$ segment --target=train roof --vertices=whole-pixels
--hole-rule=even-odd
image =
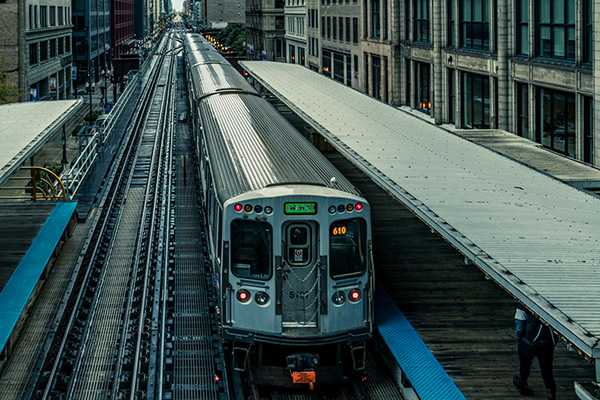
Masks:
[[[193,81],[195,98],[197,99],[217,93],[225,91],[238,91],[256,94],[255,89],[250,85],[246,79],[241,76],[235,68],[228,64],[201,64],[190,67],[191,76]]]
[[[200,116],[206,145],[211,162],[213,178],[219,198],[223,201],[241,194],[275,185],[294,184],[307,184],[324,186],[356,195],[360,194],[354,187],[304,136],[276,111],[273,106],[257,94],[253,87],[228,63],[197,63],[197,61],[216,51],[210,46],[198,46],[194,44],[203,41],[197,35],[187,35],[185,42],[187,63],[192,79],[193,90]]]
[[[198,104],[207,147],[211,161],[213,177],[219,198],[223,201],[246,192],[252,191],[275,185],[292,184],[310,184],[319,185],[358,195],[358,191],[322,154],[265,100],[259,96],[245,93],[236,94],[219,94],[205,98]],[[331,178],[335,178],[335,182],[331,184]]]

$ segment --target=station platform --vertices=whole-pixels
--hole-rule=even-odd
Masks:
[[[600,223],[600,199],[576,189],[547,173],[543,173],[442,129],[300,66],[279,63],[246,61],[241,63],[259,85],[285,105],[370,179],[462,254],[467,264],[473,266],[550,325],[585,356],[596,360],[600,359],[600,313],[595,305],[600,302],[600,283],[598,279],[600,252],[600,231],[596,228]],[[457,284],[447,275],[445,284],[452,288]],[[600,380],[600,368],[596,367],[596,380]]]
[[[79,110],[83,107],[83,100],[70,100],[31,102],[9,104],[0,106],[0,141],[2,145],[2,152],[0,152],[0,186],[4,183],[23,165],[53,137],[68,126],[78,114]]]
[[[0,367],[6,359],[15,340],[21,325],[27,314],[28,308],[35,299],[39,290],[51,268],[57,253],[76,223],[76,202],[16,202],[14,203],[0,203],[0,242],[2,246],[0,253]]]

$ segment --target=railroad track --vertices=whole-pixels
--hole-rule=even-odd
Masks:
[[[211,284],[210,262],[207,256],[205,222],[201,209],[200,186],[196,171],[193,139],[187,125],[179,122],[176,128],[173,164],[170,169],[175,186],[167,201],[175,206],[164,224],[169,228],[162,261],[166,266],[161,282],[164,294],[159,305],[154,311],[152,320],[156,322],[152,343],[157,343],[150,355],[151,363],[149,375],[155,379],[155,384],[148,383],[148,398],[221,400],[229,398],[222,343],[216,323],[215,313],[216,295]],[[187,112],[185,80],[182,57],[177,57],[177,113]]]
[[[110,177],[107,192],[99,207],[100,215],[95,225],[80,263],[81,267],[68,296],[57,331],[64,334],[52,337],[41,362],[40,372],[32,379],[30,398],[135,398],[146,389],[144,379],[147,368],[146,356],[149,347],[144,332],[147,326],[146,309],[152,305],[154,292],[151,288],[157,266],[154,261],[160,249],[161,223],[169,211],[162,200],[170,190],[170,181],[165,171],[170,161],[171,136],[162,133],[173,121],[173,82],[174,60],[170,33],[159,46],[158,60],[142,97],[130,135]]]

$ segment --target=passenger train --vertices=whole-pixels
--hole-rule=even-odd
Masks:
[[[186,34],[184,42],[188,98],[208,229],[209,247],[219,298],[219,311],[223,333],[234,370],[243,371],[249,368],[258,376],[262,366],[271,371],[281,368],[289,382],[304,383],[324,382],[335,376],[340,365],[350,366],[349,371],[361,371],[365,366],[365,344],[372,332],[373,316],[373,271],[370,205],[337,169],[267,101],[199,34]]]

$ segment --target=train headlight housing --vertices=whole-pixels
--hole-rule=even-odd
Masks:
[[[350,290],[348,294],[348,295],[350,302],[356,303],[357,302],[361,300],[361,292],[359,289],[355,288],[351,290]]]
[[[346,207],[346,211],[351,212],[354,210],[354,205],[352,203],[348,203]]]
[[[248,213],[252,212],[253,208],[253,206],[249,204],[247,204],[244,206],[244,210],[247,214]]]
[[[250,292],[244,289],[240,289],[239,291],[238,289],[236,296],[239,302],[244,303],[248,303],[251,299],[251,297]]]
[[[337,206],[337,210],[339,213],[343,213],[344,212],[346,208],[344,204],[341,204]]]
[[[336,305],[340,306],[340,305],[344,304],[345,300],[345,295],[343,291],[338,291],[334,293],[332,297],[332,302]]]
[[[270,297],[269,296],[266,292],[262,292],[261,290],[261,292],[257,292],[255,295],[255,300],[258,305],[266,305],[269,301]]]
[[[266,206],[264,209],[265,214],[272,214],[273,210],[274,209],[270,206]]]
[[[243,207],[241,203],[236,203],[233,208],[234,208],[234,211],[239,213],[240,212],[243,210]]]
[[[255,213],[262,213],[263,209],[264,208],[260,205],[257,205],[254,207]]]
[[[364,206],[363,203],[359,202],[357,202],[354,207],[355,211],[359,212],[363,210]]]
[[[331,214],[335,214],[336,210],[336,206],[334,205],[333,205],[328,208],[328,212]]]

